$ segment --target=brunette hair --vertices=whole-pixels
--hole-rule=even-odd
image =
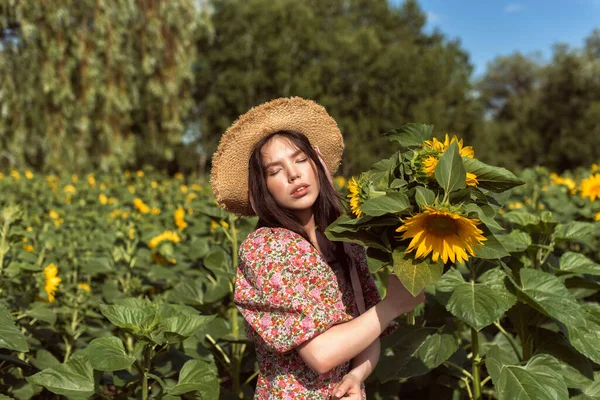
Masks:
[[[264,167],[261,153],[264,146],[276,136],[281,136],[287,139],[310,159],[315,167],[320,187],[319,194],[313,206],[314,218],[318,230],[324,232],[325,228],[339,217],[344,210],[343,197],[338,193],[329,180],[326,172],[316,152],[305,135],[299,132],[291,130],[280,130],[261,139],[253,148],[249,161],[249,173],[248,177],[249,187],[249,195],[254,211],[259,218],[256,228],[265,227],[281,227],[296,232],[310,242],[308,236],[298,218],[290,211],[279,206],[267,189],[266,178],[267,172]],[[334,243],[336,255],[340,261],[346,259],[342,243]]]

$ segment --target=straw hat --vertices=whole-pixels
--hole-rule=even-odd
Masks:
[[[213,156],[210,183],[217,202],[223,209],[240,216],[250,216],[255,215],[249,204],[248,183],[249,159],[254,145],[262,138],[272,133],[282,130],[294,130],[304,134],[313,146],[317,146],[329,171],[333,175],[338,168],[344,147],[342,135],[335,121],[324,108],[313,101],[295,97],[272,100],[253,108],[238,118],[226,131],[222,136],[216,152]]]

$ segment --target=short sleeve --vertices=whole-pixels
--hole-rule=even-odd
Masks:
[[[327,276],[327,268],[321,268],[307,242],[297,236],[268,233],[268,228],[263,228],[262,234],[253,235],[245,240],[240,247],[234,301],[249,326],[262,340],[270,351],[281,353],[291,350],[300,344],[324,332],[337,323],[342,322],[343,315],[334,302],[328,303],[328,299],[336,298],[335,293],[327,292],[332,290],[331,276]]]
[[[382,299],[373,277],[368,267],[366,251],[364,246],[357,244],[352,244],[353,255],[362,287],[366,310],[367,310],[379,303]],[[396,330],[398,326],[397,321],[392,321],[388,327],[383,331],[380,337],[386,336]]]

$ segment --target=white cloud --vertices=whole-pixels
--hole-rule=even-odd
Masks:
[[[522,4],[518,3],[513,3],[506,6],[505,5],[504,12],[507,13],[517,13],[524,10],[525,7]]]
[[[436,23],[440,21],[440,15],[437,14],[433,12],[427,12],[426,14],[427,22],[431,24],[432,24]]]

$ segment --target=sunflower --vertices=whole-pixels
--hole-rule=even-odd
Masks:
[[[174,218],[175,224],[178,228],[180,232],[181,231],[186,227],[189,225],[185,222],[185,210],[180,206],[179,205],[174,214]]]
[[[462,262],[467,260],[469,255],[474,256],[473,246],[481,245],[483,241],[487,240],[480,229],[475,226],[480,222],[475,219],[471,219],[449,211],[425,207],[425,211],[405,220],[403,225],[396,229],[396,232],[404,232],[401,239],[412,239],[407,249],[407,253],[416,250],[415,258],[423,258],[432,253],[432,259],[435,263],[440,257],[445,264],[449,259],[453,262]]]
[[[58,270],[55,264],[51,263],[45,268],[43,272],[46,278],[45,289],[47,293],[49,302],[54,302],[55,298],[55,291],[59,285],[62,280],[58,275]]]
[[[469,186],[475,186],[479,183],[476,174],[469,172],[467,172],[466,175],[466,185]]]
[[[359,219],[364,213],[360,210],[361,201],[360,194],[360,187],[358,182],[353,176],[348,182],[348,189],[350,193],[347,197],[350,199],[350,205],[352,213],[356,215]]]
[[[176,243],[180,243],[181,239],[177,233],[173,231],[167,230],[157,236],[153,237],[148,243],[148,246],[152,249],[153,249],[157,248],[159,244],[163,241],[170,241]]]
[[[600,198],[600,172],[599,174],[595,174],[586,179],[581,182],[581,197],[588,197],[593,202],[596,198]]]
[[[438,161],[438,158],[434,156],[427,156],[423,161],[423,170],[429,177],[433,178],[435,174],[435,169],[437,165]]]
[[[451,143],[456,142],[458,146],[460,155],[465,157],[474,158],[474,151],[472,146],[464,146],[462,138],[459,140],[456,135],[453,135],[451,139],[446,133],[444,142],[441,142],[435,138],[431,140],[424,140],[424,147],[437,151],[442,152],[442,153],[447,150]]]

